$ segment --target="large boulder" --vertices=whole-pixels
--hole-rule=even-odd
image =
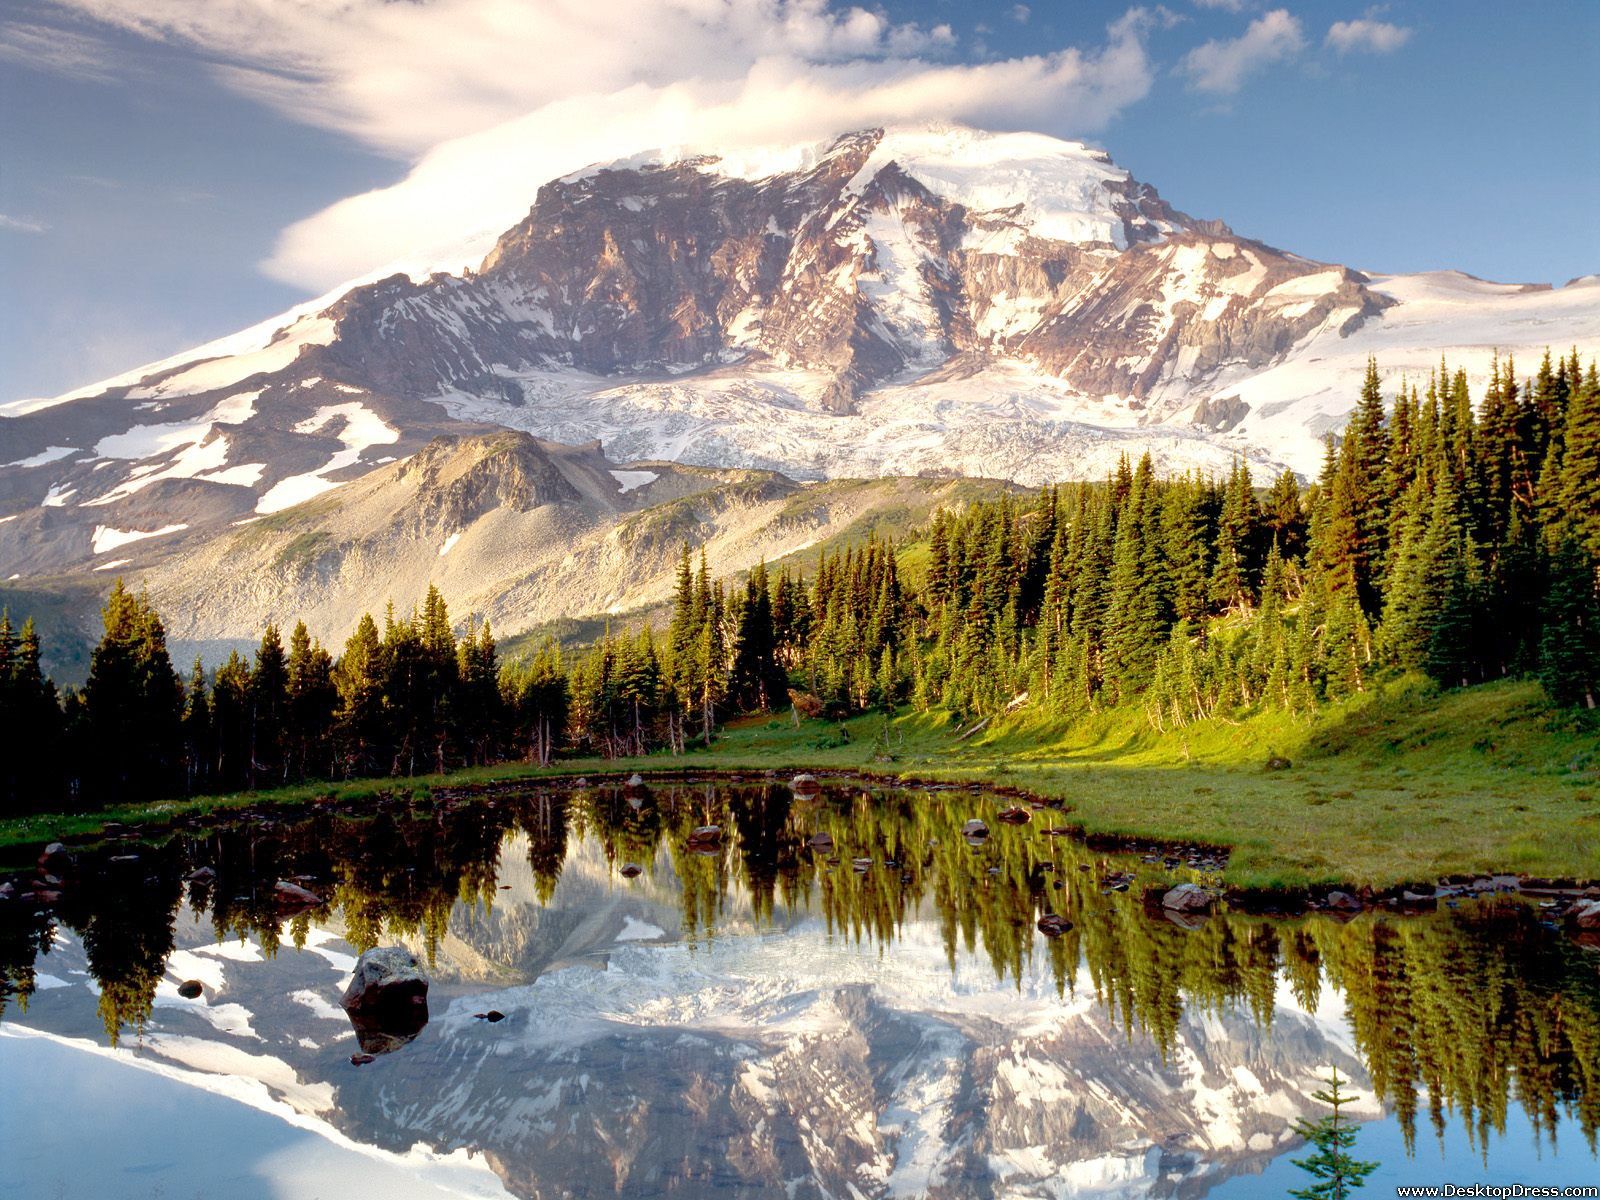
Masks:
[[[363,1051],[372,1054],[388,1053],[413,1040],[429,1020],[427,998],[429,981],[418,958],[405,947],[380,947],[363,952],[341,1002],[352,1023]]]

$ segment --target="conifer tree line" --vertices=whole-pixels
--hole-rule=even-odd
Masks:
[[[1445,364],[1385,402],[1375,361],[1341,440],[1330,438],[1319,480],[1305,489],[1290,471],[1262,485],[1239,460],[1224,478],[1157,476],[1148,455],[1102,481],[1055,486],[936,513],[928,527],[899,545],[874,537],[821,556],[811,577],[758,565],[740,584],[714,578],[705,555],[683,547],[666,629],[611,630],[575,657],[550,640],[502,667],[489,625],[470,620],[459,637],[436,589],[410,617],[363,618],[337,658],[298,624],[287,642],[270,626],[255,653],[179,679],[168,656],[162,622],[146,598],[115,585],[86,686],[61,695],[41,671],[38,635],[0,622],[0,723],[34,751],[0,765],[0,799],[10,811],[383,774],[410,775],[514,758],[544,764],[563,751],[617,757],[710,742],[727,716],[764,710],[840,716],[908,704],[975,722],[1027,704],[1060,716],[1136,704],[1157,730],[1269,708],[1299,713],[1370,688],[1385,673],[1421,672],[1450,688],[1511,676],[1537,676],[1557,704],[1596,707],[1600,694],[1600,377],[1572,351],[1519,382],[1514,363],[1495,361],[1485,393],[1475,403],[1465,373]]]

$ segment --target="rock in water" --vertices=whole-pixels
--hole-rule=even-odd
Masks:
[[[1058,937],[1074,928],[1071,922],[1057,913],[1047,913],[1038,919],[1037,926],[1039,931],[1049,937]]]
[[[1166,892],[1162,899],[1162,907],[1178,912],[1197,912],[1209,909],[1211,902],[1210,896],[1200,887],[1191,883],[1180,884]]]
[[[1363,906],[1361,901],[1349,893],[1342,891],[1334,891],[1329,893],[1326,899],[1327,907],[1336,911],[1353,912],[1360,911]]]
[[[989,834],[988,828],[981,820],[971,819],[964,823],[962,835],[970,841],[986,839]]]
[[[795,776],[791,782],[791,791],[798,793],[809,793],[818,791],[820,786],[815,776],[808,773],[800,773]]]
[[[1008,824],[1018,825],[1027,823],[1032,819],[1029,811],[1017,806],[1012,806],[1001,810],[998,814],[997,819]]]
[[[350,984],[340,1001],[350,1018],[363,1051],[372,1054],[388,1053],[413,1040],[428,1022],[427,997],[429,982],[417,957],[404,947],[379,947],[364,952],[358,961]]]
[[[629,862],[623,865],[620,869],[620,874],[625,878],[631,879],[639,876],[642,872],[642,868],[637,864]]]
[[[187,980],[180,984],[177,989],[179,996],[188,999],[197,999],[203,994],[203,986],[198,980]]]
[[[686,847],[691,853],[710,853],[720,848],[722,841],[722,829],[715,824],[693,828],[686,841]]]
[[[274,887],[274,904],[280,916],[290,915],[321,906],[324,902],[321,897],[298,885],[284,880],[279,880]]]

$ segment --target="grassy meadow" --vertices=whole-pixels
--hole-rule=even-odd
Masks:
[[[512,764],[439,776],[309,784],[275,790],[113,808],[91,814],[45,814],[0,821],[0,857],[11,858],[47,839],[94,833],[106,820],[159,823],[186,814],[263,803],[297,804],[332,795],[342,799],[524,777],[685,770],[861,771],[915,780],[993,783],[1065,801],[1071,822],[1090,832],[1229,846],[1232,852],[1226,880],[1242,888],[1291,888],[1330,883],[1385,887],[1459,873],[1494,871],[1600,879],[1600,723],[1590,714],[1551,707],[1535,683],[1509,682],[1444,692],[1409,678],[1327,709],[1308,722],[1277,713],[1156,733],[1138,710],[1114,710],[1066,726],[1026,712],[963,738],[943,717],[904,710],[894,718],[871,713],[840,724],[812,720],[796,726],[788,715],[735,720],[711,750],[619,760],[569,759],[543,770]],[[1287,769],[1267,770],[1270,758],[1288,759]]]

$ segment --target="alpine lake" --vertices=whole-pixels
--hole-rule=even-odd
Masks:
[[[1583,1185],[1600,1181],[1600,956],[1553,919],[1560,902],[1478,879],[1417,903],[1274,915],[1232,909],[1215,894],[1226,853],[1202,847],[1087,845],[1060,811],[1021,798],[966,788],[890,787],[843,777],[809,785],[751,777],[555,783],[195,817],[159,830],[120,829],[0,873],[0,1171],[8,1195],[33,1198],[590,1197],[1277,1197],[1310,1184],[1294,1123],[1328,1114],[1312,1096],[1336,1069],[1353,1097],[1357,1158],[1379,1163],[1360,1195],[1391,1196],[1403,1185]],[[426,1006],[403,1028],[354,1023],[340,1003],[364,950],[405,946],[427,974]],[[1184,912],[1162,902],[1183,883],[1206,891]]]

